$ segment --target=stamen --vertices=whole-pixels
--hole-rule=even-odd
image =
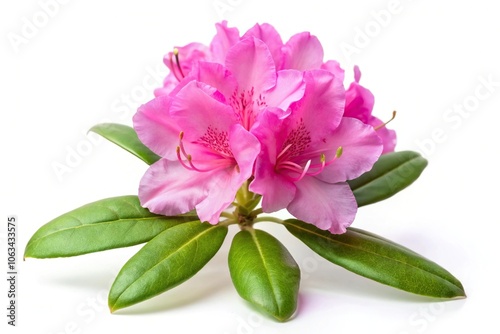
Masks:
[[[300,175],[297,177],[289,177],[290,181],[294,182],[298,182],[306,176],[315,176],[320,174],[325,168],[327,166],[331,164],[341,156],[343,152],[343,148],[340,146],[337,150],[335,156],[329,161],[326,160],[326,155],[323,153],[320,154],[320,162],[316,164],[312,164],[312,160],[307,161],[304,167],[294,162],[289,160],[283,161],[279,161],[276,167],[279,171],[279,169],[283,170],[284,169]],[[288,149],[288,145],[286,148],[282,151],[286,151]],[[282,156],[283,152],[279,155]]]
[[[178,147],[177,145],[176,150],[178,160],[184,168],[189,169],[187,170],[192,170],[192,168],[184,163],[184,162],[180,154],[181,153],[181,149],[179,145]]]
[[[179,134],[179,146],[182,153],[186,158],[188,155],[185,150],[184,147],[184,146],[182,141],[184,136],[184,132],[182,130]]]
[[[339,158],[342,156],[343,152],[343,147],[341,146],[340,145],[336,152],[336,156],[334,157]]]
[[[321,164],[317,164],[312,167],[317,168],[319,169],[315,172],[309,172],[308,175],[310,176],[314,176],[318,175],[323,171],[326,166],[326,156],[323,152],[320,156],[320,160]],[[333,162],[336,158],[336,155],[330,162],[329,160],[329,164]]]
[[[210,167],[206,169],[202,169],[194,165],[192,156],[186,152],[183,143],[184,132],[182,130],[179,134],[179,144],[176,148],[177,157],[179,161],[183,167],[189,170],[200,172],[208,172],[218,168],[225,168],[232,165],[233,161],[231,159],[223,158],[211,160],[209,165]]]
[[[278,160],[283,156],[285,152],[289,150],[292,145],[293,144],[288,144],[281,152],[277,157],[276,160]]]
[[[390,119],[386,122],[374,128],[375,131],[379,130],[379,129],[384,127],[388,124],[393,120],[395,119],[396,115],[396,111],[393,111],[391,119]]]
[[[170,61],[170,65],[172,72],[178,81],[181,81],[185,76],[180,65],[179,56],[178,57],[179,52],[177,48],[174,48],[169,60]],[[175,65],[173,60],[172,53],[175,58]]]
[[[311,164],[311,160],[308,160],[300,176],[296,178],[291,178],[290,180],[294,182],[297,182],[304,178],[307,174]]]
[[[182,77],[183,79],[185,76],[180,65],[179,56],[178,57],[179,52],[177,48],[174,48],[173,53],[175,57],[177,66],[179,70]]]

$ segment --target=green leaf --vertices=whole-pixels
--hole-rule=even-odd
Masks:
[[[134,129],[125,125],[113,123],[102,123],[94,126],[89,130],[98,134],[131,153],[150,165],[162,158],[153,152],[140,141]]]
[[[44,258],[67,257],[134,245],[146,242],[164,230],[181,223],[199,219],[195,215],[189,214],[172,217],[156,215],[141,207],[137,196],[122,196],[118,197],[105,199],[88,204],[60,216],[41,227],[31,238],[27,244],[24,257]]]
[[[108,301],[111,312],[130,306],[155,296],[182,283],[194,275],[214,256],[221,246],[227,233],[227,227],[219,225],[212,225],[198,221],[195,221],[179,225],[166,230],[158,235],[149,242],[124,265],[114,282],[111,288]]]
[[[402,151],[382,155],[370,171],[353,180],[349,180],[348,182],[353,192],[359,207],[381,201],[387,199],[408,186],[418,178],[427,165],[427,160],[418,153],[411,151]]]
[[[285,221],[285,226],[292,234],[303,242],[314,251],[329,261],[360,275],[393,287],[420,295],[443,298],[456,298],[465,297],[465,292],[461,283],[452,275],[437,264],[398,244],[368,232],[350,227],[345,234],[335,235],[298,220],[292,219]]]
[[[298,265],[285,247],[276,239],[265,231],[251,229],[241,231],[234,237],[229,254],[229,267],[232,280],[235,287],[241,297],[281,321],[289,319],[296,310],[300,278],[300,271]]]

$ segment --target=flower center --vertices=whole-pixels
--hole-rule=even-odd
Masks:
[[[187,169],[199,172],[208,172],[213,170],[226,168],[234,166],[238,167],[229,146],[228,137],[227,132],[221,132],[209,127],[204,135],[200,138],[196,144],[203,146],[204,150],[200,153],[205,158],[201,159],[198,159],[195,166],[192,155],[186,152],[183,141],[185,132],[181,131],[179,135],[179,144],[176,149],[178,161]]]
[[[286,175],[290,181],[297,182],[304,178],[306,175],[311,176],[315,176],[321,173],[325,167],[331,164],[342,155],[342,147],[338,148],[335,155],[331,160],[327,161],[324,153],[316,152],[318,153],[308,152],[307,156],[313,156],[315,158],[306,160],[305,156],[300,155],[310,146],[311,140],[310,133],[306,128],[302,119],[298,125],[289,135],[276,159],[275,170],[278,173]],[[317,161],[313,164],[313,159]]]
[[[267,105],[265,101],[265,97],[261,94],[256,98],[254,98],[255,92],[253,86],[249,91],[244,90],[240,91],[237,88],[233,93],[229,102],[231,106],[239,118],[241,123],[245,129],[250,130],[255,121],[255,119],[259,112]]]

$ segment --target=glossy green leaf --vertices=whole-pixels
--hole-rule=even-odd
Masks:
[[[159,160],[161,157],[153,152],[140,141],[134,129],[125,125],[113,123],[102,123],[94,126],[89,130],[98,134],[131,153],[150,165]]]
[[[427,160],[418,153],[411,151],[402,151],[382,155],[370,171],[353,180],[349,180],[348,182],[353,192],[359,207],[384,200],[392,196],[405,188],[415,181],[420,175],[427,165]]]
[[[303,242],[314,251],[329,261],[360,275],[393,287],[420,295],[443,298],[456,298],[465,297],[465,292],[461,283],[454,276],[437,264],[400,245],[371,233],[350,227],[346,233],[339,235],[335,235],[319,229],[312,225],[292,219],[285,221],[285,226],[292,234]]]
[[[214,256],[221,246],[227,233],[227,227],[194,221],[176,226],[166,230],[158,235],[149,242],[124,265],[114,282],[111,288],[108,301],[111,312],[130,306],[155,296],[182,283],[194,275]]]
[[[285,247],[271,235],[262,230],[241,230],[234,238],[229,253],[229,267],[232,280],[235,287],[241,297],[281,321],[289,319],[294,313],[296,309],[300,279],[300,271],[298,265]]]
[[[147,242],[166,229],[182,223],[199,219],[196,215],[189,214],[173,217],[156,215],[141,207],[137,196],[122,196],[102,200],[90,203],[60,216],[41,227],[32,237],[26,246],[25,257],[42,258],[67,257],[116,248],[125,247]]]

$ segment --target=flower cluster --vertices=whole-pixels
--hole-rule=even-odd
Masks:
[[[134,118],[134,127],[141,141],[162,158],[148,169],[140,182],[139,197],[142,205],[155,213],[166,215],[178,215],[195,209],[200,219],[217,225],[223,211],[233,204],[238,190],[243,187],[262,198],[262,211],[269,212],[286,209],[297,218],[334,233],[343,233],[352,222],[357,210],[357,204],[347,181],[369,171],[382,153],[393,152],[395,144],[395,133],[385,128],[385,124],[372,115],[374,98],[371,92],[359,84],[360,72],[355,67],[355,82],[344,88],[344,72],[335,60],[323,61],[323,50],[319,40],[308,32],[296,34],[284,43],[275,28],[268,24],[257,24],[241,36],[237,29],[228,27],[226,21],[216,25],[217,32],[209,46],[194,42],[176,49],[165,56],[165,63],[170,70],[163,87],[156,90],[154,99],[140,107]]]

